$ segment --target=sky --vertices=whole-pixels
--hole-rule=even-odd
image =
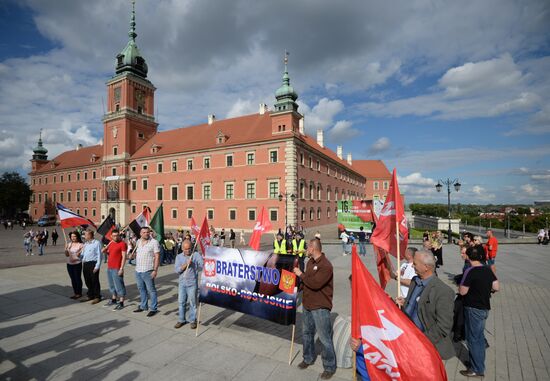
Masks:
[[[281,83],[284,52],[288,50],[290,82],[299,95],[299,110],[305,117],[305,132],[315,137],[317,129],[324,129],[326,145],[334,150],[338,144],[355,159],[382,159],[390,170],[397,168],[400,187],[408,202],[446,203],[445,193],[437,193],[434,186],[441,179],[458,179],[463,187],[451,195],[454,203],[527,203],[550,198],[550,2],[545,0],[438,1],[434,0],[357,1],[293,0],[262,1],[244,0],[136,0],[137,44],[149,67],[148,77],[156,87],[156,115],[160,131],[205,123],[209,113],[220,119],[259,112],[259,103],[275,104],[274,93]],[[114,75],[115,57],[127,44],[131,4],[129,0],[0,0],[0,167],[0,171],[27,173],[40,130],[50,159],[78,144],[91,145],[100,142],[107,80]]]

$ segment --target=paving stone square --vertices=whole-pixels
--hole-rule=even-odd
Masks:
[[[160,314],[151,318],[133,312],[139,300],[131,265],[127,267],[125,279],[129,298],[125,309],[115,312],[101,304],[77,303],[67,297],[72,294],[61,248],[48,247],[44,258],[32,258],[30,263],[26,263],[19,236],[10,231],[0,231],[0,316],[0,380],[7,380],[183,380],[317,380],[322,369],[320,356],[313,366],[306,370],[299,370],[296,365],[302,360],[301,335],[301,306],[298,312],[292,365],[288,365],[291,328],[205,304],[201,310],[201,323],[198,338],[188,325],[177,330],[172,327],[177,320],[177,278],[170,265],[161,267],[158,281]],[[488,342],[486,380],[550,380],[550,281],[550,247],[531,244],[502,244],[497,259],[497,274],[501,282],[501,291],[492,297],[492,308],[485,328]],[[342,256],[338,242],[327,240],[323,249],[334,266],[335,286],[333,317],[350,315],[350,295],[349,280],[351,256]],[[445,266],[438,271],[441,279],[451,284],[451,277],[462,269],[457,246],[445,245],[444,250]],[[457,357],[445,362],[449,380],[467,380],[458,373],[465,367],[460,361],[468,358],[465,345],[457,344]],[[338,369],[333,380],[352,380],[352,369]],[[363,261],[376,278],[372,249]],[[103,295],[107,296],[107,280],[103,268],[100,277]],[[386,291],[395,297],[396,288],[392,281]]]

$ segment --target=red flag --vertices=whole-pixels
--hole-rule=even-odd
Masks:
[[[198,225],[196,223],[193,216],[191,218],[190,225],[190,229],[196,240],[198,239],[200,233],[200,229]]]
[[[408,231],[407,220],[405,216],[403,202],[398,186],[396,172],[394,168],[391,182],[385,202],[379,216],[376,227],[371,237],[371,242],[375,245],[383,249],[397,258],[396,225],[399,225],[400,253],[402,257],[408,245]]]
[[[198,241],[200,245],[202,251],[202,255],[204,256],[206,251],[206,247],[210,245],[210,232],[207,219],[206,216],[205,216],[198,235]]]
[[[258,250],[260,246],[260,242],[262,233],[267,230],[271,230],[272,227],[267,214],[264,207],[262,207],[259,218],[254,227],[253,232],[250,239],[249,246],[255,250]]]
[[[373,381],[404,380],[446,381],[447,377],[444,365],[437,351],[431,342],[397,306],[379,286],[356,254],[352,258],[352,337],[361,339],[364,357],[369,376]],[[359,356],[357,361],[364,361]]]
[[[375,255],[381,288],[385,289],[386,286],[391,277],[391,273],[393,270],[393,265],[387,255],[387,252],[383,249],[373,244],[373,248]]]

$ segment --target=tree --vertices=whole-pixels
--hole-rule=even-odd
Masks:
[[[16,213],[27,210],[28,209],[32,192],[29,185],[22,176],[15,172],[5,172],[0,178],[0,212],[6,217],[11,218],[15,217]]]

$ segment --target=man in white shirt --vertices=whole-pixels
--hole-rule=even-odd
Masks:
[[[415,270],[413,264],[413,259],[417,249],[413,247],[409,247],[405,252],[404,257],[407,261],[401,264],[400,272],[401,274],[400,278],[401,296],[404,298],[406,298],[408,294],[409,288],[412,278],[416,275]],[[397,271],[392,276],[392,278],[397,280]]]
[[[135,272],[137,286],[140,293],[140,305],[134,312],[138,313],[149,309],[148,306],[148,299],[151,298],[151,308],[146,317],[152,317],[158,313],[157,292],[154,280],[157,275],[160,262],[160,246],[158,241],[150,236],[150,227],[142,227],[140,231],[140,238],[136,243],[135,259],[136,263]]]

